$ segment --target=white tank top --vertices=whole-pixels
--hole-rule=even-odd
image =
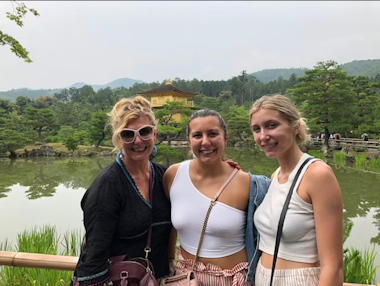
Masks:
[[[185,250],[192,255],[196,254],[198,244],[206,213],[209,207],[211,199],[200,192],[193,184],[190,178],[189,172],[190,160],[181,163],[178,169],[170,190],[171,212],[172,223],[178,234],[181,246]],[[236,253],[244,249],[245,245],[246,212],[217,201],[211,211],[207,225],[199,255],[200,257],[209,258],[218,258],[228,256]]]
[[[318,159],[312,159],[304,167],[294,188],[285,219],[278,254],[280,258],[292,261],[308,263],[314,263],[319,260],[317,251],[315,225],[313,206],[300,198],[297,191],[300,182],[305,172],[312,162]],[[260,235],[259,249],[273,256],[278,224],[281,212],[291,185],[300,166],[310,156],[304,152],[295,168],[290,174],[287,182],[283,184],[278,183],[278,175],[280,168],[277,169],[274,176],[267,193],[263,201],[254,214],[254,223]]]

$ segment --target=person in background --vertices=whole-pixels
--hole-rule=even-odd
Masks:
[[[368,141],[369,137],[368,139],[368,134],[365,132],[364,132],[361,137],[362,137],[363,141]]]
[[[101,171],[84,195],[81,204],[83,210],[86,244],[80,255],[74,274],[78,279],[80,285],[102,285],[109,282],[107,263],[108,258],[121,255],[127,255],[131,257],[145,257],[144,249],[146,246],[150,224],[152,224],[151,251],[148,258],[153,263],[156,279],[169,275],[170,268],[174,271],[174,254],[169,252],[174,246],[169,247],[169,243],[175,245],[175,241],[170,242],[171,222],[171,207],[162,185],[163,175],[167,168],[148,160],[154,147],[157,133],[155,125],[155,117],[149,102],[139,95],[133,98],[124,98],[115,104],[110,114],[110,119],[113,133],[112,140],[114,147],[120,150],[115,161]],[[153,204],[150,199],[150,178],[152,182]]]
[[[312,285],[334,286],[343,284],[343,267],[342,238],[343,208],[341,190],[331,168],[321,160],[313,159],[307,163],[300,176],[299,184],[295,186],[284,223],[279,249],[273,285],[285,285],[289,286],[302,285]],[[269,286],[278,224],[283,205],[298,168],[310,156],[300,150],[299,144],[308,140],[307,125],[294,105],[286,96],[278,95],[261,97],[253,105],[250,112],[250,122],[255,142],[265,153],[267,157],[277,158],[280,167],[273,173],[271,184],[263,202],[258,208],[254,216],[254,222],[260,235],[259,249],[262,253],[256,271],[255,286]]]
[[[178,234],[180,243],[177,253],[178,262],[176,268],[179,273],[191,269],[196,252],[204,219],[212,198],[216,195],[217,191],[233,171],[233,167],[222,159],[228,138],[226,123],[219,113],[213,110],[202,109],[191,115],[187,128],[187,134],[191,149],[194,155],[194,159],[170,166],[164,176],[164,188],[170,198],[172,209],[172,223]],[[226,187],[215,204],[211,211],[194,271],[201,286],[226,285],[230,286],[247,285],[246,278],[248,268],[248,260],[245,245],[245,234],[250,187],[250,175],[240,170]]]

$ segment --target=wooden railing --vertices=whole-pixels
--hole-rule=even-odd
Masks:
[[[74,270],[78,260],[78,257],[41,254],[29,253],[0,251],[0,265],[18,267],[37,268],[48,269],[63,270],[72,271]],[[364,286],[365,284],[344,283],[343,286]],[[375,284],[371,286],[380,286],[380,283]]]
[[[351,138],[341,138],[339,139],[329,139],[329,144],[331,145],[335,145],[339,144],[348,145],[355,147],[363,147],[369,149],[378,149],[380,146],[380,140],[375,140],[371,139],[367,141],[361,140],[363,139]],[[314,138],[313,137],[313,141],[324,142],[325,140],[326,139]]]

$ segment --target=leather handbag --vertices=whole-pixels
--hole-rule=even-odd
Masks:
[[[210,213],[212,208],[215,204],[224,189],[237,173],[238,169],[235,168],[233,171],[217,192],[217,193],[211,201],[207,212],[205,218],[202,229],[195,257],[193,261],[192,267],[190,271],[169,277],[163,278],[160,283],[160,286],[198,286],[199,284],[197,280],[194,272],[195,264],[199,254],[200,249],[203,239],[207,224]]]
[[[301,172],[304,167],[310,160],[314,159],[314,157],[309,157],[302,163],[297,172],[290,188],[281,213],[278,226],[276,238],[275,247],[272,266],[270,284],[268,285],[272,286],[275,269],[277,257],[278,255],[279,246],[282,234],[282,231],[285,218],[294,188],[297,182]]]
[[[102,286],[106,286],[110,285],[117,286],[159,286],[154,274],[153,264],[149,261],[148,256],[151,251],[150,244],[151,244],[152,222],[149,228],[147,243],[146,247],[144,249],[145,253],[145,258],[141,257],[130,258],[126,255],[116,256],[109,259],[108,273],[110,281],[112,281],[112,283],[105,282]],[[153,204],[152,176],[150,176],[149,188],[151,204]],[[73,282],[72,286],[79,286],[79,282],[76,276],[72,278]],[[82,251],[86,244],[86,238],[84,237],[82,244]]]

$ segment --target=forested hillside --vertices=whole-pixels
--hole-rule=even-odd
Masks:
[[[357,60],[352,62],[346,63],[341,65],[343,71],[347,72],[348,75],[357,76],[366,76],[370,78],[375,78],[378,73],[380,78],[380,59],[375,59],[373,60]],[[259,80],[266,83],[277,79],[281,76],[284,79],[288,79],[294,73],[297,77],[304,76],[306,68],[291,68],[287,69],[268,69],[249,74],[256,77]]]
[[[367,60],[355,61],[348,63],[342,65],[342,70],[347,72],[348,74],[349,75],[356,76],[360,75],[365,76],[372,78],[376,77],[376,75],[380,74],[380,59],[376,59],[374,60]]]
[[[238,103],[243,102],[248,99],[253,100],[265,94],[271,94],[275,92],[284,93],[286,89],[293,87],[296,82],[296,78],[303,76],[307,70],[306,68],[292,68],[288,69],[269,69],[249,74],[244,71],[244,76],[235,76],[228,80],[206,81],[201,79],[185,80],[175,78],[175,84],[180,88],[185,89],[213,97],[217,97],[221,91],[239,89],[237,82],[240,79],[247,83],[245,90],[241,91],[241,99],[238,99]],[[127,89],[132,92],[145,90],[151,86],[157,86],[161,83],[156,82],[147,84],[140,80],[136,80],[128,78],[122,78],[103,85],[92,85],[81,82],[75,83],[66,89],[74,88],[79,89],[85,86],[91,86],[94,92],[107,88],[116,89]],[[355,61],[341,65],[342,70],[353,76],[365,76],[369,78],[369,81],[380,81],[380,60],[364,60],[360,61]],[[43,96],[52,96],[56,93],[60,93],[63,89],[46,89],[32,90],[27,88],[0,92],[0,98],[14,102],[18,96],[24,96],[33,99]],[[133,93],[128,92],[132,97]]]
[[[56,93],[58,93],[64,88],[54,89],[42,89],[34,90],[26,88],[21,89],[16,89],[8,91],[0,91],[0,98],[6,99],[14,102],[18,96],[24,96],[30,98],[35,99],[41,96],[52,96]],[[93,90],[96,91],[109,87],[113,89],[113,88],[117,88],[122,87],[128,88],[132,86],[136,83],[144,83],[140,80],[136,80],[128,78],[121,78],[108,83],[103,85],[89,84],[83,82],[79,82],[72,85],[67,88],[80,88],[87,85],[92,86]]]
[[[274,80],[278,79],[280,76],[285,79],[289,79],[292,74],[294,73],[296,77],[300,77],[304,75],[304,74],[307,69],[305,68],[291,68],[287,69],[268,69],[249,74],[255,77],[260,81],[267,83]]]
[[[8,100],[14,102],[18,96],[24,96],[33,99],[35,99],[41,96],[53,96],[55,92],[56,93],[60,93],[61,89],[38,89],[34,90],[26,88],[22,88],[24,89],[15,89],[8,91],[0,91],[0,98]]]

